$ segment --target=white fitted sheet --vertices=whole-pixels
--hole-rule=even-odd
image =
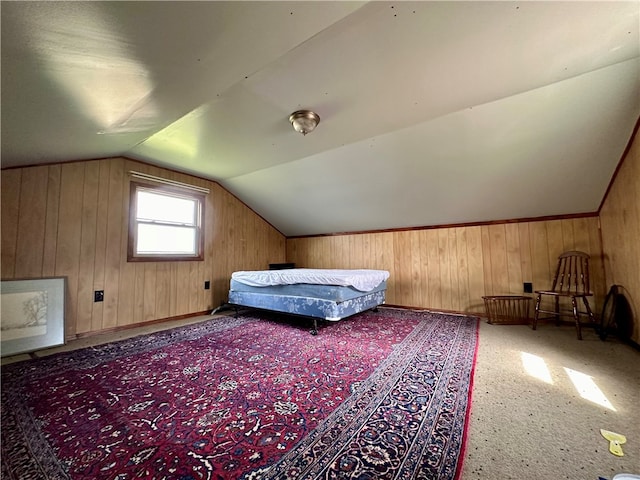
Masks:
[[[315,269],[297,268],[295,269],[269,270],[255,271],[238,271],[231,274],[233,280],[255,287],[268,286],[300,284],[334,285],[351,286],[360,291],[367,292],[372,290],[389,278],[389,272],[383,270],[361,269]]]

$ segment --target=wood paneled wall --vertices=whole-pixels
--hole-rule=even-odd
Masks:
[[[67,276],[66,337],[136,324],[209,310],[226,301],[231,273],[236,270],[265,269],[269,263],[285,261],[285,237],[217,183],[122,158],[113,158],[6,170],[2,170],[2,230],[1,273],[3,279]],[[137,171],[210,189],[205,207],[205,261],[127,263],[129,170]],[[93,303],[93,290],[105,290],[104,302]],[[211,290],[204,290],[205,280],[211,281]]]
[[[636,343],[640,343],[640,141],[636,134],[635,138],[618,172],[600,212],[606,275],[608,286],[616,284],[623,286],[623,291],[633,311],[634,327],[632,338]]]
[[[301,267],[324,268],[373,268],[391,271],[387,299],[389,305],[483,313],[482,295],[523,294],[523,282],[532,282],[535,289],[550,285],[557,255],[564,250],[580,249],[592,254],[592,288],[596,294],[592,307],[597,314],[610,284],[622,284],[638,319],[640,291],[640,146],[635,142],[615,181],[600,215],[569,219],[299,238],[287,239],[217,183],[122,158],[99,160],[2,170],[2,217],[1,274],[3,279],[67,276],[67,337],[205,311],[226,301],[230,274],[236,270],[263,269],[273,262],[294,262]],[[205,262],[126,262],[129,169],[209,188],[205,213]],[[93,303],[93,290],[105,290],[105,302]],[[639,328],[636,321],[634,340],[640,344]],[[204,280],[211,280],[211,290],[203,290]],[[602,243],[598,225],[602,221]]]
[[[287,239],[287,261],[296,263],[297,267],[320,268],[367,268],[388,270],[391,274],[387,292],[387,303],[393,305],[464,312],[484,312],[483,295],[523,294],[523,282],[532,282],[534,290],[550,286],[558,255],[563,251],[576,249],[585,251],[591,255],[592,288],[597,295],[591,303],[595,313],[599,311],[606,293],[598,221],[596,216],[571,219],[425,229],[390,232],[370,233]]]

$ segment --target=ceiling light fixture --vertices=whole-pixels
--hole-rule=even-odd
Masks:
[[[309,110],[300,110],[293,113],[289,116],[289,120],[296,131],[305,135],[313,131],[316,127],[320,121],[320,117],[315,113]]]

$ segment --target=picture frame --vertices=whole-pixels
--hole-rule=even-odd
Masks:
[[[0,328],[0,356],[4,357],[65,344],[65,305],[66,277],[49,277],[51,278],[4,280],[0,281],[0,301],[1,305]]]

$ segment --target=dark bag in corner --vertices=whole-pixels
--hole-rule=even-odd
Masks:
[[[631,307],[627,299],[622,292],[622,287],[618,285],[612,285],[605,299],[600,320],[599,335],[604,342],[609,334],[615,335],[622,341],[627,342],[630,340],[633,330],[633,316]]]

